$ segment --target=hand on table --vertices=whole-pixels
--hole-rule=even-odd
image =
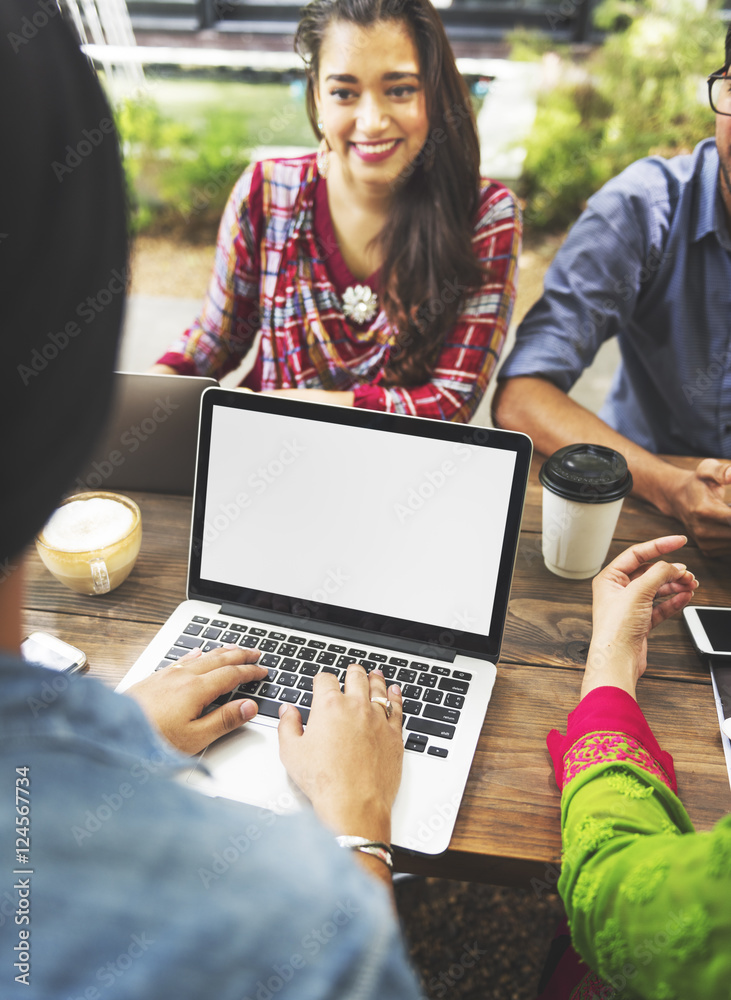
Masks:
[[[699,583],[683,563],[649,562],[683,547],[687,540],[684,535],[672,535],[633,545],[619,555],[593,579],[593,631],[582,688],[582,698],[596,687],[610,685],[622,688],[634,697],[636,684],[646,669],[647,637],[652,628],[679,611],[689,603]]]
[[[303,731],[300,713],[294,706],[288,706],[281,714],[279,726],[280,757],[290,776],[311,801],[320,819],[338,834],[358,835],[389,843],[391,809],[400,784],[403,754],[402,727],[402,695],[397,684],[387,689],[381,670],[374,670],[368,675],[361,665],[352,665],[347,668],[344,694],[334,674],[322,672],[313,678],[313,700],[307,728]],[[389,720],[383,705],[370,702],[373,697],[389,698],[394,708]]]
[[[679,488],[667,496],[669,512],[684,524],[704,555],[718,557],[731,554],[731,509],[725,499],[725,487],[731,484],[731,462],[718,461],[714,459],[703,459],[695,469],[685,473]]]
[[[265,678],[267,669],[256,664],[259,654],[256,650],[223,647],[204,654],[196,650],[178,660],[175,664],[130,687],[126,692],[139,703],[150,721],[173,746],[185,753],[194,754],[202,750],[217,738],[237,728],[255,716],[258,709],[254,701],[237,699],[215,709],[205,716],[200,716],[204,709],[219,696],[243,683]]]

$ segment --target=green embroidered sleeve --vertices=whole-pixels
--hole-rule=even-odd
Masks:
[[[575,948],[615,991],[617,998],[643,998],[647,1000],[731,1000],[731,816],[727,816],[710,832],[696,834],[683,805],[658,774],[629,759],[599,763],[575,773],[565,786],[562,798],[563,868],[558,887],[566,906]]]

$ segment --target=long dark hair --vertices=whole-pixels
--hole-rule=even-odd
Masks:
[[[381,299],[387,317],[398,332],[384,376],[385,385],[421,385],[431,378],[446,334],[459,316],[465,293],[454,295],[454,284],[468,291],[480,285],[484,274],[472,248],[472,227],[479,199],[479,142],[468,90],[456,66],[443,26],[430,0],[314,0],[303,9],[295,38],[295,48],[307,65],[307,112],[316,135],[321,138],[315,99],[321,44],[330,22],[338,20],[364,27],[383,21],[403,22],[411,33],[418,53],[429,121],[429,135],[419,154],[398,180],[389,219],[378,237],[383,253]]]

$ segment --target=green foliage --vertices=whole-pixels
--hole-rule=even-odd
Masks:
[[[713,134],[713,116],[705,96],[705,77],[722,62],[724,26],[710,11],[699,12],[691,0],[646,0],[634,4],[623,0],[605,0],[595,13],[595,24],[615,31],[585,65],[584,82],[563,84],[539,98],[538,115],[527,145],[521,192],[526,198],[526,223],[542,230],[563,227],[576,219],[589,195],[636,159],[653,154],[668,156],[690,151],[700,140]]]
[[[225,84],[209,82],[166,81],[153,84],[150,96],[121,104],[115,112],[122,145],[135,231],[154,230],[179,231],[181,235],[210,237],[215,233],[223,206],[237,178],[250,162],[252,148],[270,145],[315,145],[302,100],[287,84]]]

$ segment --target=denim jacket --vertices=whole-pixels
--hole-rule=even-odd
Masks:
[[[138,1000],[274,1000],[315,998],[405,1000],[421,995],[407,961],[387,893],[358,867],[309,812],[287,817],[226,800],[206,797],[173,779],[187,761],[155,734],[132,698],[113,693],[95,680],[58,674],[0,654],[0,788],[0,995],[48,1000],[116,1000],[123,997]]]

